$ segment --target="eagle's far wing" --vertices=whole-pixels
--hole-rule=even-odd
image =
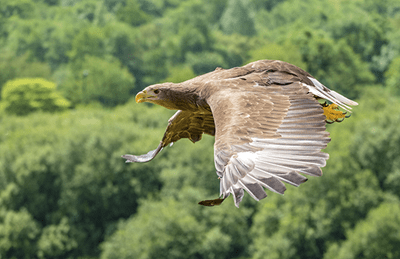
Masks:
[[[215,165],[220,179],[220,193],[224,199],[232,193],[236,206],[238,206],[246,190],[254,199],[259,200],[267,196],[262,186],[274,192],[283,194],[286,188],[282,181],[297,186],[308,179],[299,173],[317,176],[323,175],[320,167],[324,167],[329,156],[320,150],[325,148],[330,140],[329,133],[325,131],[325,118],[322,107],[305,85],[299,82],[286,82],[282,85],[277,84],[263,85],[259,82],[239,78],[232,80],[225,80],[219,83],[232,85],[211,95],[207,101],[213,113],[216,130],[214,150]]]
[[[177,141],[182,138],[187,138],[193,142],[193,143],[201,140],[203,133],[214,136],[215,132],[214,120],[210,111],[204,109],[204,110],[195,112],[189,111],[177,111],[169,120],[168,126],[162,140],[163,147],[164,146]]]
[[[167,128],[161,141],[158,147],[154,150],[150,151],[146,154],[138,156],[132,155],[122,155],[123,158],[127,159],[126,163],[127,162],[147,162],[153,159],[164,147],[177,141],[182,138],[187,138],[193,142],[201,140],[203,133],[208,134],[214,136],[215,132],[214,119],[213,121],[212,113],[206,109],[194,112],[190,111],[183,111],[179,110],[169,119]]]

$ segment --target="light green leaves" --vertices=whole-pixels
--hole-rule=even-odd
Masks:
[[[51,112],[64,110],[70,106],[70,102],[60,95],[56,90],[55,84],[46,80],[39,78],[25,78],[8,81],[2,89],[2,98],[5,111],[11,114],[22,115],[26,115],[34,111],[38,111],[39,110],[47,112]]]

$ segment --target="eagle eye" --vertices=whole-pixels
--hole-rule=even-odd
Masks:
[[[155,89],[153,92],[156,94],[158,94],[160,91],[161,90]]]

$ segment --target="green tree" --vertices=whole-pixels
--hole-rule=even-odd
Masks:
[[[70,0],[74,14],[76,17],[86,22],[91,23],[97,26],[100,26],[104,24],[104,22],[108,19],[103,15],[107,15],[107,8],[108,7],[104,6],[104,1],[88,0]]]
[[[146,12],[142,11],[138,2],[138,0],[127,0],[125,4],[125,6],[121,7],[117,12],[117,17],[120,21],[125,22],[133,26],[138,26],[149,21],[151,16],[149,16]]]
[[[129,165],[124,163],[120,155],[132,152],[137,153],[144,153],[158,145],[171,112],[162,109],[139,106],[134,101],[124,106],[118,107],[114,111],[88,107],[67,112],[50,114],[36,113],[26,117],[1,116],[0,139],[0,211],[20,211],[25,210],[30,219],[26,217],[19,219],[15,214],[10,214],[9,221],[21,220],[13,227],[7,223],[9,230],[0,232],[0,236],[9,232],[9,238],[5,238],[4,251],[9,251],[5,257],[25,258],[18,255],[22,253],[28,258],[42,257],[60,258],[86,256],[99,256],[98,244],[115,230],[117,222],[136,213],[139,201],[151,193],[155,193],[160,189],[161,183],[159,176],[161,169],[159,164]],[[25,226],[28,230],[19,236],[13,234]],[[0,226],[4,222],[0,216]]]
[[[148,85],[156,83],[165,78],[168,74],[167,61],[167,55],[163,41],[163,36],[166,32],[163,27],[156,23],[149,23],[141,26],[136,30],[131,33],[132,37],[130,46],[134,46],[129,53],[124,59],[127,63],[128,69],[135,77],[138,89],[141,89]]]
[[[87,22],[77,17],[72,7],[65,6],[62,8],[54,7],[48,7],[47,5],[38,3],[36,6],[41,12],[30,19],[9,19],[8,23],[5,27],[8,35],[4,40],[3,51],[10,55],[16,56],[27,55],[30,62],[35,61],[46,62],[54,71],[61,63],[67,63],[69,58],[68,55],[72,48],[72,42],[81,29],[87,27]],[[46,10],[51,8],[51,12]]]
[[[27,20],[14,19],[16,20],[10,20],[10,24],[6,27],[9,35],[4,41],[3,52],[13,56],[27,56],[27,61],[32,62],[46,62],[54,71],[60,64],[69,62],[68,54],[71,50],[72,46],[72,42],[74,38],[84,24],[81,20],[71,17],[71,8],[61,9],[54,9],[54,17],[46,17],[44,20],[39,18]]]
[[[87,55],[103,58],[107,55],[105,37],[104,31],[102,28],[94,27],[86,27],[81,30],[78,35],[76,35],[73,41],[71,50],[68,54],[72,62],[77,61],[82,61],[85,57]]]
[[[329,20],[330,15],[335,14],[338,7],[338,2],[326,0],[304,0],[300,1],[292,0],[278,1],[272,0],[268,0],[267,3],[271,4],[271,10],[267,11],[263,8],[258,8],[256,14],[257,27],[262,26],[263,30],[258,29],[259,33],[261,34],[267,35],[270,41],[288,40],[294,37],[300,28],[303,28],[305,25],[314,29],[325,29]],[[255,2],[255,6],[258,7],[265,2],[264,0]]]
[[[63,217],[58,225],[49,225],[43,228],[40,238],[37,243],[38,249],[38,258],[61,258],[78,247],[78,244],[76,238],[78,237],[73,237],[73,233],[71,233],[71,225],[68,221],[67,217]]]
[[[35,4],[33,1],[29,0],[19,0],[13,1],[1,0],[0,3],[0,39],[8,36],[8,33],[7,26],[11,17],[18,17],[21,19],[28,19],[34,16]]]
[[[2,90],[2,97],[4,110],[11,114],[22,115],[26,115],[32,112],[40,110],[42,111],[51,112],[64,110],[70,106],[70,103],[56,91],[54,83],[40,78],[26,78],[22,79],[17,79],[9,81],[6,83]]]
[[[210,72],[214,70],[215,68],[220,67],[226,67],[223,57],[217,53],[213,52],[202,52],[198,54],[196,54],[189,52],[186,57],[188,63],[196,74],[198,75]]]
[[[85,103],[62,113],[31,113],[26,116],[15,116],[0,112],[0,258],[125,258],[129,257],[214,258],[317,258],[398,257],[398,202],[400,195],[400,179],[398,115],[400,32],[399,1],[275,0],[215,0],[206,2],[199,0],[0,0],[0,88],[9,80],[38,77],[56,81],[59,88],[74,104]],[[151,164],[124,164],[119,155],[147,153],[158,145],[172,112],[149,105],[136,105],[133,100],[123,105],[132,94],[148,85],[162,81],[180,82],[220,66],[228,68],[263,58],[286,60],[305,69],[327,86],[359,102],[350,119],[328,126],[332,139],[326,151],[331,155],[320,179],[312,178],[298,189],[290,186],[284,197],[268,192],[269,198],[257,203],[246,194],[239,210],[235,208],[231,197],[219,207],[205,208],[195,204],[200,200],[217,198],[219,187],[213,161],[213,137],[205,136],[196,145],[185,139],[164,150]],[[370,88],[365,86],[378,81],[385,87]]]
[[[110,54],[117,58],[123,65],[127,67],[132,74],[138,70],[137,65],[139,52],[138,39],[133,35],[137,34],[137,30],[128,25],[124,23],[118,22],[114,22],[108,24],[104,27],[105,35],[108,40],[107,43],[107,49],[109,49]]]
[[[392,60],[392,61],[386,73],[385,72],[386,84],[387,86],[392,93],[398,96],[400,95],[400,56],[399,56]]]
[[[61,65],[65,64],[69,62],[71,57],[69,54],[73,48],[73,44],[76,35],[79,31],[82,24],[76,21],[70,21],[70,19],[73,20],[71,16],[69,19],[51,20],[46,22],[47,26],[44,30],[49,32],[46,39],[42,39],[43,44],[46,50],[44,57],[45,61],[50,65],[53,71],[57,69]],[[60,14],[64,11],[67,13],[67,10],[57,10]],[[66,15],[59,14],[61,17]],[[42,35],[45,33],[41,33]]]
[[[0,74],[0,92],[5,83],[10,80],[18,78],[34,78],[38,77],[46,79],[51,79],[51,70],[47,63],[39,62],[33,62],[29,61],[28,54],[25,54],[21,56],[15,56],[9,53],[0,53],[0,71],[2,71]]]
[[[0,256],[6,258],[32,258],[35,254],[37,250],[36,244],[40,230],[39,225],[32,217],[26,209],[22,208],[18,211],[5,210],[0,207]]]
[[[8,36],[7,35],[7,25],[9,21],[10,17],[18,17],[22,19],[26,19],[30,18],[34,16],[35,4],[33,1],[29,0],[19,0],[13,1],[1,0],[0,3],[0,38]]]
[[[360,258],[370,259],[381,258],[387,258],[392,259],[400,257],[400,249],[398,245],[400,242],[400,211],[399,202],[394,203],[383,203],[377,208],[370,211],[366,219],[361,221],[352,229],[347,234],[347,240],[340,244],[334,243],[323,258],[351,259]]]
[[[186,2],[191,2],[187,0],[138,0],[139,4],[140,3],[141,7],[145,12],[157,17],[163,16],[166,11],[172,9],[179,7],[179,5]]]
[[[223,33],[229,34],[236,33],[250,36],[255,34],[256,30],[254,25],[254,21],[250,14],[250,11],[246,5],[240,0],[228,0],[226,8],[221,18],[220,22]]]
[[[275,6],[284,2],[285,0],[251,0],[251,2],[257,9],[262,8],[266,9],[267,11],[271,11]]]
[[[168,82],[178,83],[194,78],[196,75],[190,67],[188,66],[183,67],[179,66],[180,67],[174,67],[170,69],[170,75],[163,81]]]
[[[291,39],[292,44],[298,46],[302,56],[302,60],[306,63],[308,72],[328,87],[350,98],[358,98],[361,85],[370,84],[374,82],[374,78],[368,67],[367,63],[362,61],[358,55],[354,53],[344,40],[334,41],[325,33],[321,31],[308,29],[304,29]]]
[[[369,12],[357,6],[358,4],[354,2],[348,2],[342,4],[337,12],[332,17],[335,22],[328,23],[329,28],[328,29],[335,40],[346,40],[347,45],[351,47],[353,51],[361,57],[363,61],[371,62],[370,68],[374,73],[378,82],[383,82],[383,74],[387,68],[388,63],[387,61],[383,64],[379,64],[370,61],[379,57],[380,57],[381,62],[388,45],[388,32],[393,29],[388,21],[388,16],[383,16],[370,11]],[[365,7],[370,4],[364,3]]]
[[[232,201],[224,207],[206,208],[196,205],[196,197],[202,190],[187,188],[181,191],[181,195],[177,200],[166,197],[159,201],[149,200],[143,203],[137,215],[119,225],[118,229],[102,246],[101,259],[114,258],[158,258],[162,257],[171,258],[239,258],[246,255],[246,246],[249,240],[246,233],[248,229],[247,222],[249,211],[244,208],[238,210],[234,206]]]
[[[249,51],[250,59],[245,63],[253,62],[262,59],[273,59],[285,61],[295,65],[303,69],[303,70],[307,70],[306,64],[302,61],[302,57],[300,52],[295,45],[288,43],[281,45],[274,43],[267,43],[261,47],[253,50]]]
[[[95,101],[99,102],[105,106],[114,106],[125,103],[131,96],[135,88],[134,84],[135,80],[133,76],[129,73],[127,69],[123,67],[119,61],[114,59],[107,61],[98,57],[92,56],[85,56],[83,62],[73,63],[70,69],[70,73],[63,76],[59,74],[60,81],[60,89],[74,104],[83,103],[89,103]]]
[[[213,46],[216,52],[222,56],[225,62],[227,67],[232,68],[230,67],[235,67],[243,65],[245,61],[249,59],[249,50],[256,49],[259,43],[256,38],[254,41],[253,39],[243,35],[235,34],[228,35],[224,34],[220,31],[213,31],[213,38],[215,39],[215,43]]]
[[[390,96],[390,92],[386,92],[381,88],[373,88],[371,89],[364,89],[364,97],[365,103],[362,107],[362,113],[356,116],[360,116],[359,123],[355,128],[357,135],[353,141],[353,145],[349,147],[354,161],[357,162],[360,168],[371,170],[377,178],[382,189],[389,193],[396,194],[400,199],[400,164],[397,158],[399,153],[400,133],[396,125],[400,122],[397,115],[400,111],[399,106],[399,100]]]
[[[184,3],[170,13],[171,19],[163,19],[165,23],[165,31],[170,35],[174,35],[174,37],[169,37],[166,39],[164,44],[169,46],[164,50],[173,63],[180,63],[185,61],[186,55],[189,52],[198,53],[211,50],[214,40],[211,34],[211,27],[208,18],[211,17],[207,14],[211,11],[208,5],[204,5],[202,1],[189,1]]]
[[[61,0],[42,0],[43,2],[49,5],[58,5],[60,1]]]
[[[198,224],[195,217],[189,213],[189,211],[184,205],[172,200],[160,202],[147,202],[141,209],[140,216],[120,225],[119,229],[110,241],[103,245],[103,252],[101,258],[177,258],[195,258],[200,256],[200,247],[204,237],[199,233],[204,232],[204,226]]]
[[[19,0],[10,2],[10,1],[5,0],[1,0],[0,3],[0,14],[2,18],[8,18],[14,15],[24,19],[32,17],[33,13],[31,11],[36,8],[34,8],[35,4],[32,0]]]
[[[265,254],[270,258],[316,258],[322,258],[330,242],[343,239],[347,229],[355,225],[358,220],[366,215],[370,209],[378,205],[382,200],[383,194],[379,188],[378,182],[372,173],[367,171],[357,171],[349,166],[348,161],[344,161],[329,159],[327,167],[323,169],[325,173],[321,179],[309,179],[306,185],[300,189],[288,188],[284,197],[271,194],[268,202],[259,204],[258,213],[254,216],[251,234],[254,239],[252,248],[253,258],[265,258]],[[340,168],[332,169],[334,163],[341,164]],[[332,158],[340,152],[329,151]]]
[[[11,20],[7,27],[8,36],[5,41],[4,51],[11,53],[16,56],[20,56],[28,53],[28,56],[31,61],[35,61],[44,62],[45,60],[46,48],[45,43],[48,37],[49,33],[48,28],[48,24],[44,21],[38,18],[34,19],[28,19],[24,20],[20,19]]]
[[[348,3],[341,5],[340,11],[334,14],[339,16],[334,19],[335,22],[327,25],[332,27],[328,29],[332,32],[333,38],[337,40],[344,39],[348,45],[352,48],[354,52],[360,55],[364,61],[371,61],[372,57],[379,54],[383,45],[387,44],[386,32],[388,29],[388,24],[386,18],[372,13],[368,13],[360,8],[356,7],[354,2],[348,2]]]

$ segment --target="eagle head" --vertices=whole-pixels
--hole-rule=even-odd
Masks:
[[[152,85],[147,87],[136,95],[135,100],[138,103],[147,102],[157,104],[169,109],[176,110],[183,110],[188,109],[191,103],[190,100],[194,98],[188,93],[187,88],[183,87],[178,84],[170,83],[164,83],[162,84],[158,84]]]

